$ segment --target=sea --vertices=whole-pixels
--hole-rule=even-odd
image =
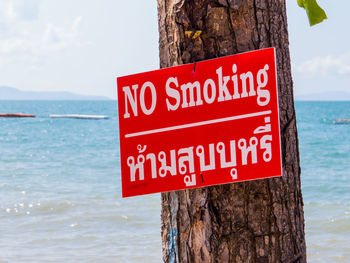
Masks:
[[[0,118],[0,263],[26,262],[161,262],[160,211],[160,194],[121,199],[121,176],[120,172],[117,101],[0,101],[0,112],[19,112],[36,114],[38,118]],[[308,262],[350,262],[350,125],[341,125],[333,123],[335,119],[350,118],[350,102],[317,102],[297,101],[296,108],[302,175],[302,187],[304,202]],[[70,119],[52,119],[49,114],[73,114],[71,113],[107,115],[110,119],[96,120]]]

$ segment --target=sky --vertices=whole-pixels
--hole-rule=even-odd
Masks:
[[[136,0],[132,1],[110,0],[0,0],[0,86],[8,86],[27,91],[67,91],[81,94],[106,96],[116,100],[116,77],[146,71],[159,69],[158,41],[157,0]],[[310,27],[304,10],[297,6],[297,0],[286,0],[287,8],[292,69],[295,91],[296,95],[324,92],[341,91],[350,91],[350,35],[347,28],[349,24],[347,14],[350,9],[350,1],[346,0],[327,1],[318,0],[319,4],[325,9],[329,19],[318,25]]]

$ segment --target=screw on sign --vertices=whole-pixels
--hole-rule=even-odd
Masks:
[[[281,159],[278,102],[275,57],[274,47],[250,52],[184,65],[117,78],[118,91],[119,121],[123,197],[199,187],[280,176],[282,175]]]

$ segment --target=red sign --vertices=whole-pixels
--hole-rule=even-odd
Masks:
[[[271,177],[282,176],[277,86],[274,47],[215,59],[117,78],[118,91],[122,192],[124,197],[220,184]]]

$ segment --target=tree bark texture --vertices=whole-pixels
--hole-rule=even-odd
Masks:
[[[276,48],[283,169],[283,177],[172,192],[162,194],[162,242],[164,262],[306,262],[303,204],[301,189],[298,144],[293,96],[286,11],[285,0],[158,0],[160,67],[168,67],[253,50],[270,47]],[[195,39],[186,35],[184,31],[198,31],[202,31],[201,35]]]

